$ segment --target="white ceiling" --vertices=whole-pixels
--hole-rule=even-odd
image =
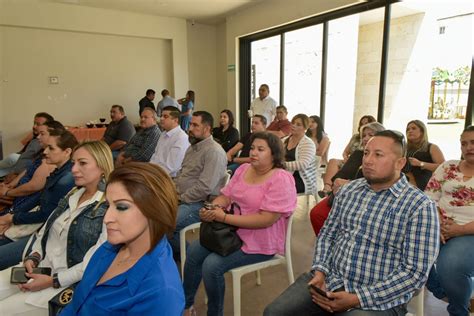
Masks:
[[[208,24],[215,24],[225,20],[226,16],[259,3],[273,1],[271,0],[46,0],[49,1],[73,5],[77,5],[117,10],[163,16],[182,18],[191,21]]]
[[[175,17],[206,24],[216,24],[224,21],[225,17],[242,10],[263,2],[270,2],[275,0],[41,0],[43,1],[108,9],[140,13],[160,16]],[[436,16],[441,17],[445,17],[474,12],[474,0],[405,0],[394,5],[392,12],[392,18],[423,12],[429,10]],[[383,8],[378,9],[365,12],[360,15],[360,23],[365,24],[377,22],[383,20]]]

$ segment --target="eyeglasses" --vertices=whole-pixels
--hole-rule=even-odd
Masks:
[[[407,155],[406,154],[406,149],[407,147],[405,137],[401,132],[394,130],[384,130],[376,133],[374,136],[381,136],[390,138],[394,140],[395,142],[401,146],[403,156]]]

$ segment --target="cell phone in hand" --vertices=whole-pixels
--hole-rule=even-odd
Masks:
[[[29,279],[26,275],[26,271],[27,272],[25,267],[13,267],[11,270],[11,274],[10,283],[13,284],[22,284],[27,283]],[[50,276],[52,271],[51,268],[47,267],[36,267],[38,268],[33,268],[33,274],[41,274],[48,275]]]
[[[308,284],[308,289],[312,289],[320,295],[330,300],[334,300],[333,299],[328,297],[327,294],[327,292],[312,284]]]

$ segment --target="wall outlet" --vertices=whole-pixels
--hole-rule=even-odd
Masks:
[[[58,84],[59,82],[59,78],[56,76],[52,76],[50,77],[49,78],[49,84]]]

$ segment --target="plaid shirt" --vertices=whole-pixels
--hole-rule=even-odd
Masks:
[[[423,286],[430,270],[437,257],[439,245],[439,224],[435,203],[419,190],[408,183],[406,178],[403,174],[400,179],[388,189],[377,192],[373,191],[364,178],[353,181],[343,187],[337,195],[329,217],[318,238],[312,269],[326,273],[326,287],[331,291],[344,287],[345,291],[357,294],[362,310],[386,310],[408,302],[416,290]]]
[[[160,136],[161,132],[157,125],[154,125],[148,128],[141,129],[131,138],[130,142],[125,145],[124,152],[124,157],[131,158],[135,161],[149,162],[155,150],[158,140]]]

